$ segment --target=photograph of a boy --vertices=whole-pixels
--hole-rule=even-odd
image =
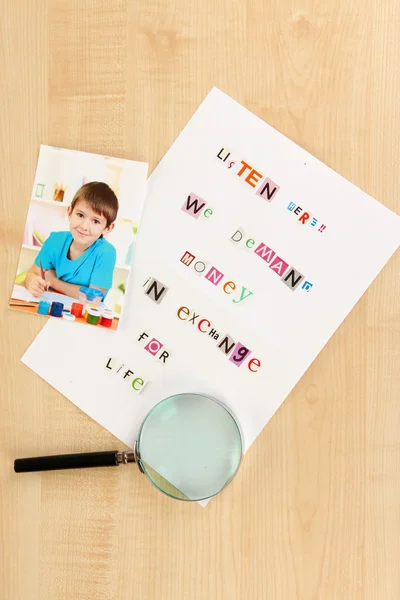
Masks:
[[[77,191],[68,209],[69,231],[52,232],[46,240],[25,278],[25,287],[34,297],[40,297],[49,287],[58,292],[77,299],[79,295],[79,288],[82,286],[94,288],[102,291],[105,297],[112,285],[114,268],[116,261],[116,249],[103,236],[112,231],[119,207],[118,200],[114,192],[106,183],[94,181],[85,184]]]

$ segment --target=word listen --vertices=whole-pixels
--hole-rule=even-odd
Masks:
[[[293,291],[297,288],[303,279],[305,279],[303,275],[293,267],[292,267],[273,250],[264,243],[260,243],[254,251],[254,252],[266,262],[271,270],[278,275],[283,283]],[[251,238],[245,239],[246,237],[243,228],[238,228],[230,238],[231,242],[237,245],[243,240],[246,248],[250,249],[256,244],[255,239]],[[313,285],[310,281],[305,281],[301,288],[308,292]]]
[[[148,341],[144,349],[148,352],[153,356],[156,356],[164,346],[160,341],[153,337],[150,341]],[[158,359],[163,361],[164,365],[166,361],[170,356],[170,353],[164,349],[158,357]],[[139,343],[142,339],[147,339],[150,335],[145,332],[140,334],[138,339]]]
[[[199,258],[196,259],[195,255],[191,254],[187,250],[180,260],[185,265],[188,267],[192,265],[193,271],[199,275],[203,275],[209,266],[209,263]],[[216,286],[221,282],[224,277],[224,274],[213,266],[212,266],[205,275],[205,278]],[[254,294],[242,285],[238,299],[232,298],[233,303],[237,304]],[[229,295],[238,287],[234,281],[227,280],[222,287],[225,294]]]
[[[133,370],[126,368],[126,364],[122,363],[113,357],[109,357],[105,365],[105,369],[111,371],[116,374],[119,374],[125,381],[129,383],[132,388],[135,392],[140,393],[148,382],[146,382],[143,378],[139,377],[134,377],[135,374]]]
[[[310,221],[307,224],[314,228],[318,224],[318,219],[310,214],[312,213],[306,212],[307,211],[301,212],[304,210],[300,206],[293,202],[290,202],[287,208],[288,211],[293,212],[294,215],[299,216],[298,221],[303,224],[306,224],[306,221]],[[317,231],[322,232],[326,229],[326,225],[321,224]]]
[[[205,218],[210,218],[213,213],[213,208],[207,208],[203,211],[207,204],[207,202],[195,194],[191,193],[188,196],[181,209],[188,214],[197,220],[201,216]]]
[[[231,355],[229,361],[236,366],[240,366],[245,363],[252,351],[240,342],[236,342],[227,334],[221,336],[218,331],[214,329],[210,321],[205,318],[201,318],[196,325],[196,321],[201,316],[193,311],[193,315],[187,306],[182,306],[177,310],[177,315],[180,320],[190,323],[196,327],[197,325],[197,330],[204,334],[206,333],[215,341],[222,337],[221,341],[216,346],[227,356]],[[253,373],[257,372],[258,369],[253,367],[260,367],[261,363],[259,359],[253,358],[247,362],[248,369]]]
[[[238,167],[236,175],[252,188],[256,188],[256,185],[261,182],[259,186],[256,190],[256,194],[260,197],[269,202],[272,201],[280,189],[280,186],[273,182],[270,178],[266,177],[260,172],[244,161],[243,160],[239,161],[234,159],[227,160],[231,154],[229,150],[225,148],[221,148],[217,155],[218,160],[219,158],[224,164],[225,162],[228,169],[234,169],[235,172]]]

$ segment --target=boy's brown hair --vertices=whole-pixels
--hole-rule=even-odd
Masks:
[[[89,204],[94,212],[105,217],[107,222],[107,227],[109,227],[116,219],[119,207],[118,199],[112,189],[106,183],[94,181],[85,184],[76,192],[71,203],[71,211],[73,210],[78,200],[83,200]]]

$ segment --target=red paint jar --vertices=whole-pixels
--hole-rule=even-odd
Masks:
[[[100,324],[105,327],[111,327],[113,319],[113,313],[109,310],[104,310],[101,317]]]
[[[72,303],[71,308],[71,314],[78,318],[80,318],[82,317],[83,309],[83,305],[79,303]]]

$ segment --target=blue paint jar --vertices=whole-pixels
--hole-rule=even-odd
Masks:
[[[37,310],[38,314],[47,315],[49,312],[50,307],[50,303],[46,301],[39,301],[38,308]]]
[[[51,316],[56,317],[62,317],[63,312],[64,304],[59,302],[53,302],[51,306],[50,313]]]

